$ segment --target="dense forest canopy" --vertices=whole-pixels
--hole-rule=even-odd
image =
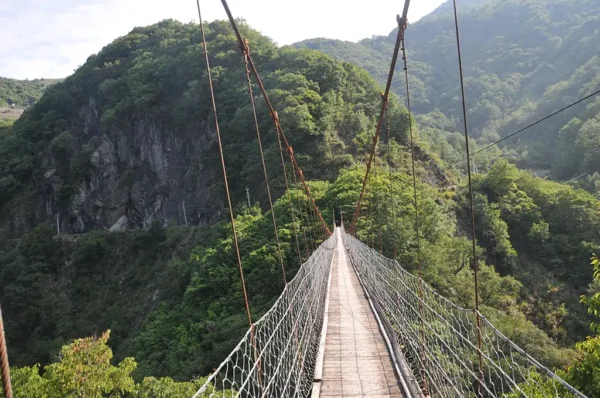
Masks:
[[[21,80],[11,79],[0,77],[0,107],[13,106],[20,108],[26,108],[32,105],[41,98],[46,88],[58,82],[63,79],[45,79]]]
[[[210,107],[198,27],[173,21],[164,21],[150,27],[138,28],[103,49],[63,82],[49,88],[41,100],[15,123],[10,133],[0,135],[0,213],[24,230],[55,213],[72,213],[77,206],[80,220],[69,219],[63,229],[79,232],[98,227],[109,228],[116,220],[114,215],[103,225],[96,224],[95,202],[107,202],[110,192],[132,193],[132,205],[125,200],[113,206],[126,206],[133,227],[148,226],[147,218],[162,217],[158,211],[150,215],[141,214],[151,199],[159,207],[171,197],[206,196],[205,201],[213,204],[223,198],[218,176],[216,142],[210,126]],[[279,49],[270,40],[244,25],[243,32],[250,40],[254,59],[261,67],[262,76],[282,121],[282,125],[307,177],[334,178],[339,170],[364,155],[379,107],[379,88],[367,72],[351,64],[338,62],[319,52],[308,50]],[[245,198],[245,186],[261,187],[263,183],[250,103],[245,83],[243,60],[235,45],[235,37],[226,23],[221,21],[209,24],[207,35],[210,51],[232,191],[236,198]],[[283,191],[284,183],[272,121],[263,103],[259,101],[259,123],[263,136],[267,165],[272,169],[273,187],[278,196]],[[46,200],[51,209],[36,218],[14,204],[33,200],[39,185],[50,185]],[[115,163],[114,180],[99,189],[97,200],[81,204],[80,193],[95,190],[91,180],[107,181],[98,169],[108,162]],[[390,103],[390,117],[396,127],[392,132],[400,142],[407,122],[406,111],[395,100]],[[211,195],[202,194],[202,183],[211,186]],[[209,208],[202,213],[215,213],[216,209]],[[199,217],[211,219],[211,214]]]
[[[0,137],[0,205],[4,219],[29,218],[30,232],[20,237],[4,229],[4,236],[19,238],[17,245],[5,238],[0,245],[0,294],[6,319],[6,327],[15,365],[48,364],[62,346],[74,338],[112,331],[111,343],[118,361],[132,354],[139,363],[133,375],[171,376],[181,381],[207,372],[227,354],[247,327],[231,247],[230,229],[215,211],[209,227],[165,228],[179,220],[155,220],[148,231],[120,232],[94,231],[69,239],[55,239],[56,213],[44,213],[35,229],[36,198],[58,178],[53,196],[39,207],[72,216],[83,187],[95,187],[113,165],[102,161],[103,147],[111,144],[125,151],[126,139],[137,134],[130,126],[140,119],[172,138],[184,148],[200,148],[203,158],[195,164],[193,155],[182,182],[156,175],[164,169],[151,167],[168,157],[151,146],[152,156],[144,157],[134,146],[121,161],[128,178],[111,189],[131,196],[138,181],[157,179],[151,195],[173,196],[176,191],[197,190],[222,205],[224,194],[214,136],[199,27],[168,20],[148,27],[138,28],[93,55],[72,76],[53,86],[11,127],[2,129]],[[342,169],[364,159],[379,108],[379,87],[367,72],[352,64],[342,63],[314,50],[278,49],[271,41],[242,23],[242,31],[251,43],[252,52],[306,178],[322,180],[310,184],[317,200]],[[259,315],[269,308],[282,289],[269,214],[265,216],[266,196],[242,58],[227,22],[217,21],[206,25],[223,139],[253,313]],[[277,199],[286,189],[273,123],[262,101],[256,101],[271,186]],[[300,262],[292,245],[289,206],[284,196],[277,205],[279,231],[291,279]],[[400,161],[407,159],[399,148],[405,142],[408,119],[406,110],[393,98],[389,110],[391,133]],[[206,186],[198,186],[194,177],[201,167],[213,176]],[[246,209],[245,186],[252,187],[253,208]],[[308,241],[319,240],[317,227],[309,229]]]
[[[592,0],[481,0],[458,3],[464,60],[469,124],[480,144],[494,141],[595,91],[600,89],[599,63],[596,43],[600,40],[600,4]],[[459,161],[463,149],[455,144],[454,131],[460,131],[460,104],[454,22],[450,3],[445,3],[432,13],[408,28],[406,35],[413,109],[420,115],[425,135],[429,135],[433,146],[450,165]],[[552,172],[552,179],[567,180],[584,173],[591,175],[598,172],[595,123],[600,109],[600,98],[593,99],[506,142],[503,153],[521,167]],[[311,39],[293,45],[320,50],[338,59],[353,62],[365,68],[381,83],[386,78],[396,33],[395,29],[387,36],[380,36],[354,43],[323,39]],[[480,168],[489,167],[489,156],[498,156],[500,152],[489,151],[474,159]],[[395,87],[399,96],[405,96],[401,74],[397,74]]]
[[[23,235],[8,227],[0,231],[0,293],[17,389],[24,396],[42,390],[49,398],[63,396],[67,378],[91,360],[95,379],[71,387],[85,396],[186,396],[202,382],[192,378],[207,374],[231,351],[247,327],[230,226],[222,209],[224,196],[198,26],[168,20],[135,30],[103,48],[71,76],[52,87],[12,125],[0,125],[0,218],[21,223]],[[552,128],[545,137],[536,132],[501,150],[496,148],[475,161],[474,194],[482,311],[505,335],[592,397],[599,382],[594,376],[600,356],[596,325],[589,326],[598,310],[600,285],[588,259],[600,250],[600,201],[586,190],[533,176],[512,164],[561,170],[556,156],[549,165],[539,163],[533,152],[546,153]],[[406,139],[410,122],[418,133],[416,176],[423,274],[427,283],[455,303],[471,309],[474,303],[467,187],[457,164],[464,156],[464,138],[458,131],[458,96],[449,10],[448,3],[409,29],[408,43],[412,85],[418,117],[411,122],[397,95],[390,102],[390,142],[381,141],[358,223],[358,237],[371,244],[380,234],[382,251],[413,273],[417,267],[411,158]],[[330,225],[334,208],[352,215],[360,190],[380,104],[380,85],[395,34],[352,43],[313,39],[298,46],[317,48],[334,56],[308,49],[281,48],[242,22],[242,30],[319,208]],[[592,1],[478,1],[466,3],[463,16],[470,113],[477,149],[511,129],[592,89],[597,75],[592,61],[589,71],[569,72],[569,66],[586,64],[585,39],[597,36],[598,5]],[[241,54],[228,24],[218,20],[206,26],[236,223],[252,313],[256,318],[268,310],[283,288]],[[192,227],[182,227],[166,206],[147,220],[147,229],[110,233],[104,223],[74,230],[86,195],[110,173],[125,175],[109,191],[134,196],[142,183],[148,198],[175,198],[196,191],[215,203],[209,219],[192,219]],[[288,279],[292,278],[308,252],[324,238],[315,219],[302,214],[309,204],[287,169],[282,169],[272,121],[261,99],[257,97],[258,113]],[[560,129],[567,155],[577,148],[578,172],[595,162],[595,102]],[[174,146],[145,146],[137,141],[139,131],[152,130]],[[69,215],[67,230],[84,234],[55,236],[55,212]],[[600,176],[579,181],[591,193],[600,185]],[[171,171],[169,152],[176,151],[182,174]],[[294,230],[302,232],[300,259],[295,246]],[[574,52],[554,62],[557,49]],[[252,187],[251,207],[246,204],[246,186]],[[287,171],[290,183],[289,196],[283,178]],[[113,162],[98,160],[115,152]],[[104,196],[89,205],[101,208]],[[555,23],[565,13],[568,22]],[[570,144],[584,138],[579,147]]]

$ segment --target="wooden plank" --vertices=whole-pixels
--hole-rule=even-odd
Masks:
[[[331,275],[331,281],[328,316],[328,323],[320,393],[320,397],[403,397],[397,381],[392,362],[379,329],[378,324],[364,295],[353,269],[348,262],[347,255],[339,234]]]
[[[336,260],[337,255],[337,251],[335,251],[330,266],[330,270],[328,280],[326,298],[324,312],[324,317],[318,353],[315,368],[312,393],[311,398],[320,398],[321,382],[322,378],[325,352],[328,321],[331,285],[333,264]],[[337,239],[342,239],[338,231],[337,234]]]

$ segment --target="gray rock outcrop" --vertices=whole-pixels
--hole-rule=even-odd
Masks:
[[[27,187],[1,210],[4,215],[0,221],[0,229],[10,235],[21,235],[43,221],[56,225],[57,213],[62,233],[80,233],[95,229],[121,230],[147,228],[155,221],[164,226],[172,224],[184,225],[183,205],[184,200],[188,224],[195,225],[207,223],[219,218],[223,210],[220,195],[214,192],[212,186],[216,176],[210,155],[214,154],[215,136],[205,125],[184,134],[163,127],[149,115],[136,115],[106,132],[101,126],[100,112],[94,99],[90,98],[88,103],[83,105],[69,129],[76,153],[82,153],[86,149],[85,169],[79,170],[83,176],[75,180],[65,181],[59,175],[57,162],[48,149],[41,160],[42,170],[32,179],[31,186]]]

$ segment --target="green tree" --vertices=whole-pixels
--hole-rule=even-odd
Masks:
[[[137,365],[134,359],[130,357],[126,358],[117,365],[112,365],[112,350],[106,345],[111,331],[107,331],[98,338],[93,337],[78,339],[62,348],[59,362],[48,365],[42,372],[39,365],[11,369],[15,398],[22,398],[32,397],[41,398],[61,398],[65,397],[80,398],[120,397],[127,398],[179,398],[190,397],[205,383],[206,379],[196,379],[189,382],[177,382],[168,377],[159,379],[152,377],[145,377],[141,383],[135,383],[131,375]],[[232,391],[222,391],[227,396],[234,396]],[[213,386],[208,386],[207,394],[213,392]]]

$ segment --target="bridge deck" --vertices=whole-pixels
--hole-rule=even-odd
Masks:
[[[339,229],[337,229],[338,241],[332,267],[332,275],[330,292],[329,317],[327,329],[320,396],[329,397],[402,397],[389,354],[375,318],[354,271],[348,260]]]

